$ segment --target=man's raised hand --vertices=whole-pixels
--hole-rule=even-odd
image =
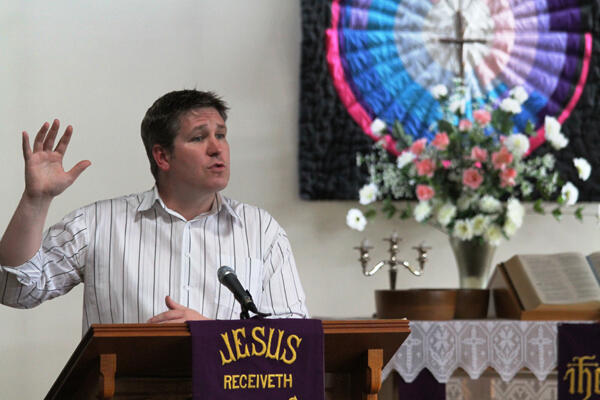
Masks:
[[[22,139],[23,145],[23,153],[25,161],[25,194],[33,199],[45,198],[50,199],[60,194],[74,182],[77,178],[91,163],[87,160],[81,161],[68,171],[64,170],[62,162],[73,131],[72,125],[67,127],[55,148],[53,149],[60,125],[59,121],[55,119],[50,127],[48,121],[42,125],[35,138],[32,149],[30,145],[29,135],[24,130]]]

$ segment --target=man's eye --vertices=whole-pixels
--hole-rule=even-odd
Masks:
[[[205,138],[202,136],[195,136],[197,137],[193,137],[192,140],[193,141],[201,141]]]
[[[219,133],[215,135],[218,139],[223,139],[227,136],[223,133]]]

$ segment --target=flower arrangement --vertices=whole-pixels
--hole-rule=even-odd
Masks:
[[[359,190],[360,204],[370,207],[364,213],[356,207],[348,211],[347,225],[362,232],[370,218],[377,214],[372,202],[382,198],[382,211],[389,219],[397,213],[403,218],[413,217],[419,222],[428,223],[461,240],[479,239],[495,245],[513,236],[522,224],[525,210],[520,200],[536,200],[532,208],[539,213],[545,213],[542,201],[557,202],[551,213],[560,220],[563,206],[571,206],[577,202],[578,190],[572,182],[563,183],[555,167],[555,157],[551,154],[535,157],[527,157],[529,149],[529,136],[536,135],[533,124],[528,121],[523,133],[516,132],[513,118],[522,112],[521,106],[529,97],[523,88],[517,87],[493,109],[491,102],[482,100],[467,102],[465,89],[458,81],[452,94],[443,84],[432,88],[432,93],[441,105],[441,118],[431,129],[431,139],[422,138],[417,140],[406,134],[400,124],[396,122],[389,132],[403,150],[394,160],[379,141],[375,145],[375,152],[358,156],[358,164],[367,166],[371,181]],[[546,117],[544,125],[546,141],[556,150],[564,148],[569,141],[560,131],[562,126],[554,117]],[[583,181],[590,176],[591,165],[583,158],[574,158],[573,163]],[[419,201],[414,207],[409,203],[398,209],[393,199],[415,198]],[[387,125],[377,118],[372,125],[373,132],[388,133]],[[583,206],[573,212],[577,218],[582,219]]]

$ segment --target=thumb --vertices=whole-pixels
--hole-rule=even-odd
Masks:
[[[91,165],[91,161],[85,160],[79,162],[69,170],[67,174],[75,181],[82,172]]]
[[[165,303],[168,308],[172,310],[181,309],[185,309],[186,307],[174,301],[171,297],[167,295],[165,298]]]

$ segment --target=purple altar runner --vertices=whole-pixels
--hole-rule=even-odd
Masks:
[[[272,399],[283,400],[324,400],[324,385],[323,330],[321,321],[312,319],[251,319],[245,320],[192,321],[188,322],[192,337],[192,369],[193,399],[204,399],[219,400],[223,399],[266,400]]]
[[[583,400],[600,398],[600,324],[579,324],[566,323],[558,325],[558,400],[572,399]]]

